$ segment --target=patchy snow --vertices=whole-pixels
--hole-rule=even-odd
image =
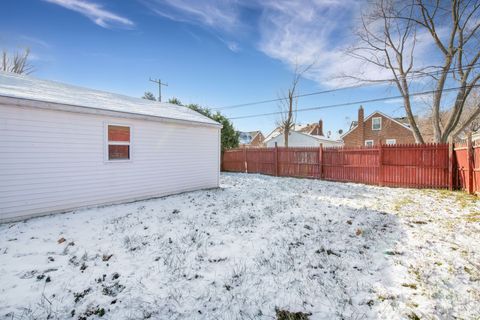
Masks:
[[[0,319],[67,318],[81,319],[101,317],[108,319],[176,319],[187,318],[202,319],[275,318],[275,308],[311,313],[310,319],[413,319],[426,317],[430,319],[477,318],[480,312],[480,203],[473,198],[458,192],[397,189],[311,180],[239,174],[222,174],[220,189],[201,191],[128,204],[79,211],[0,226]]]

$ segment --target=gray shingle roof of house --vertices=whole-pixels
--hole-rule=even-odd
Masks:
[[[118,112],[135,115],[199,123],[220,126],[220,124],[207,117],[186,107],[167,103],[153,101],[112,93],[90,89],[80,87],[52,81],[39,79],[33,77],[14,74],[10,73],[0,72],[0,96],[14,98],[45,102],[85,108]]]

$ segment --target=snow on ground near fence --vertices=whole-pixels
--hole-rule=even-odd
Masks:
[[[231,319],[274,318],[276,309],[311,313],[311,319],[393,319],[422,317],[433,318],[476,318],[480,312],[480,204],[470,196],[444,191],[393,189],[353,184],[332,183],[323,181],[238,174],[223,174],[220,189],[195,192],[123,205],[111,206],[40,218],[0,226],[0,316],[10,319],[53,318],[76,318],[136,319],[143,318],[166,319]]]

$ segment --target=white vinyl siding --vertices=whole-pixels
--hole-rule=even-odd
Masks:
[[[219,128],[152,121],[128,119],[134,143],[132,147],[134,155],[131,161],[105,161],[105,123],[126,123],[126,119],[95,115],[22,107],[0,106],[0,222],[8,220],[95,205],[121,202],[171,194],[187,191],[218,186],[219,162],[220,153],[219,144]]]
[[[122,124],[117,124],[107,123],[105,126],[106,133],[105,134],[105,157],[106,161],[131,161],[132,151],[131,145],[132,135],[132,128],[130,125]],[[117,129],[121,129],[128,130],[128,141],[122,141],[118,139],[111,139],[110,137],[111,131]],[[114,148],[118,146],[119,147],[127,148],[127,152],[120,157],[114,155],[116,154],[111,150],[111,146]]]

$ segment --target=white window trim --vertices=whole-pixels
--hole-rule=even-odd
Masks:
[[[396,139],[386,139],[385,143],[388,145],[391,144],[396,144]],[[390,142],[392,143],[389,143]]]
[[[129,124],[121,123],[108,122],[104,122],[104,163],[117,163],[132,162],[133,156],[133,147],[132,149],[133,141],[133,126]],[[130,131],[130,142],[126,142],[114,141],[110,142],[108,139],[108,126],[118,126],[129,127]],[[109,145],[130,145],[129,152],[129,159],[117,159],[109,160]]]
[[[371,142],[371,146],[375,145],[374,144],[374,140],[365,140],[364,143],[365,146],[369,146],[368,145],[367,143]]]
[[[378,131],[382,129],[382,117],[372,117],[372,130],[374,131]],[[380,124],[379,128],[375,129],[377,128],[374,128],[374,125],[375,119],[379,119],[379,124]]]

